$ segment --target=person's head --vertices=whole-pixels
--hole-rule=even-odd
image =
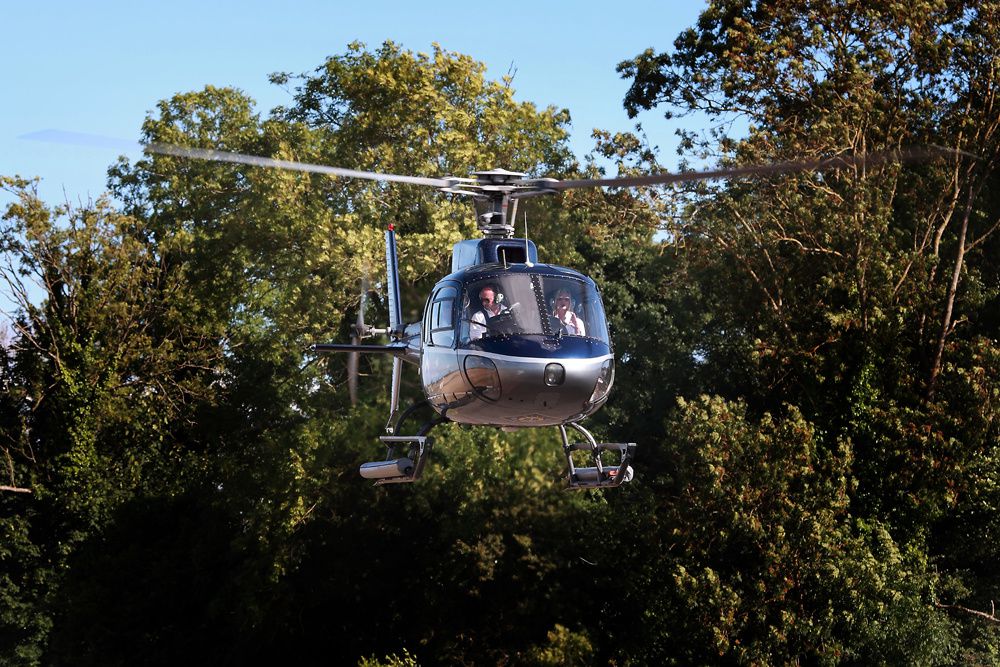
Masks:
[[[564,289],[559,289],[556,293],[554,301],[556,310],[569,310],[572,306],[572,298],[568,290]]]
[[[479,294],[480,302],[483,308],[491,309],[495,309],[496,305],[498,302],[496,289],[491,285],[487,285],[481,289]]]

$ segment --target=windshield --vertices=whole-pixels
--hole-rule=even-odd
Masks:
[[[484,338],[511,335],[576,336],[590,338],[609,343],[606,321],[598,292],[593,285],[581,280],[560,276],[519,273],[472,281],[466,285],[462,301],[465,312],[461,315],[460,342],[463,347]]]

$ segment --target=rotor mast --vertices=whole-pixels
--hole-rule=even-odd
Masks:
[[[502,169],[496,169],[488,171],[473,172],[474,179],[465,179],[441,190],[450,193],[473,197],[478,230],[488,239],[501,239],[513,237],[518,199],[545,194],[554,194],[556,190],[547,186],[549,179],[538,179],[526,180],[526,174]]]

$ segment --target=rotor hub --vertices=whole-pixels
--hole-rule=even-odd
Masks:
[[[553,194],[557,191],[548,184],[558,182],[553,179],[528,179],[526,174],[502,169],[494,170],[473,172],[473,178],[467,179],[451,178],[448,186],[439,189],[443,192],[473,197],[476,214],[477,226],[486,238],[509,238],[513,236],[515,217],[518,199],[546,194]]]
[[[518,172],[514,172],[503,169],[492,169],[494,170],[473,172],[473,175],[480,185],[505,185],[512,184],[525,179],[526,174]]]

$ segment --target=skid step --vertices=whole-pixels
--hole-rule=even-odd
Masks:
[[[595,451],[600,452],[613,450],[623,454],[628,447],[634,447],[636,443],[597,443],[582,442],[578,443],[571,443],[567,446],[570,451]]]
[[[370,479],[381,479],[393,477],[408,476],[412,476],[414,468],[414,462],[409,458],[404,458],[397,459],[364,463],[360,468],[360,473],[363,478]]]
[[[563,442],[563,447],[567,462],[569,487],[575,489],[604,488],[616,487],[632,480],[634,473],[631,464],[636,447],[636,443],[598,443],[587,430],[578,424],[572,423],[559,427]],[[590,451],[590,465],[577,467],[572,456],[575,451]],[[582,442],[569,442],[566,426],[573,428],[586,439]],[[603,461],[602,455],[610,451],[618,454],[618,460],[615,464]]]
[[[618,482],[618,476],[621,472],[621,466],[605,466],[602,471],[595,467],[576,467],[574,471],[574,475],[579,485],[608,486],[612,486],[631,481],[634,473],[630,465],[625,467],[623,477]],[[617,481],[617,484],[610,484],[606,482],[609,480]]]
[[[363,478],[375,480],[375,485],[413,482],[419,479],[433,443],[433,438],[429,436],[387,436],[379,437],[386,446],[386,455],[384,460],[369,462],[362,464],[359,471]]]
[[[634,473],[631,463],[634,453],[635,443],[621,443],[621,447],[608,447],[622,453],[619,463],[612,465],[606,464],[602,461],[599,452],[592,457],[593,465],[585,467],[577,467],[572,460],[571,450],[567,449],[566,454],[569,471],[568,478],[570,488],[579,489],[616,487],[632,480]]]

